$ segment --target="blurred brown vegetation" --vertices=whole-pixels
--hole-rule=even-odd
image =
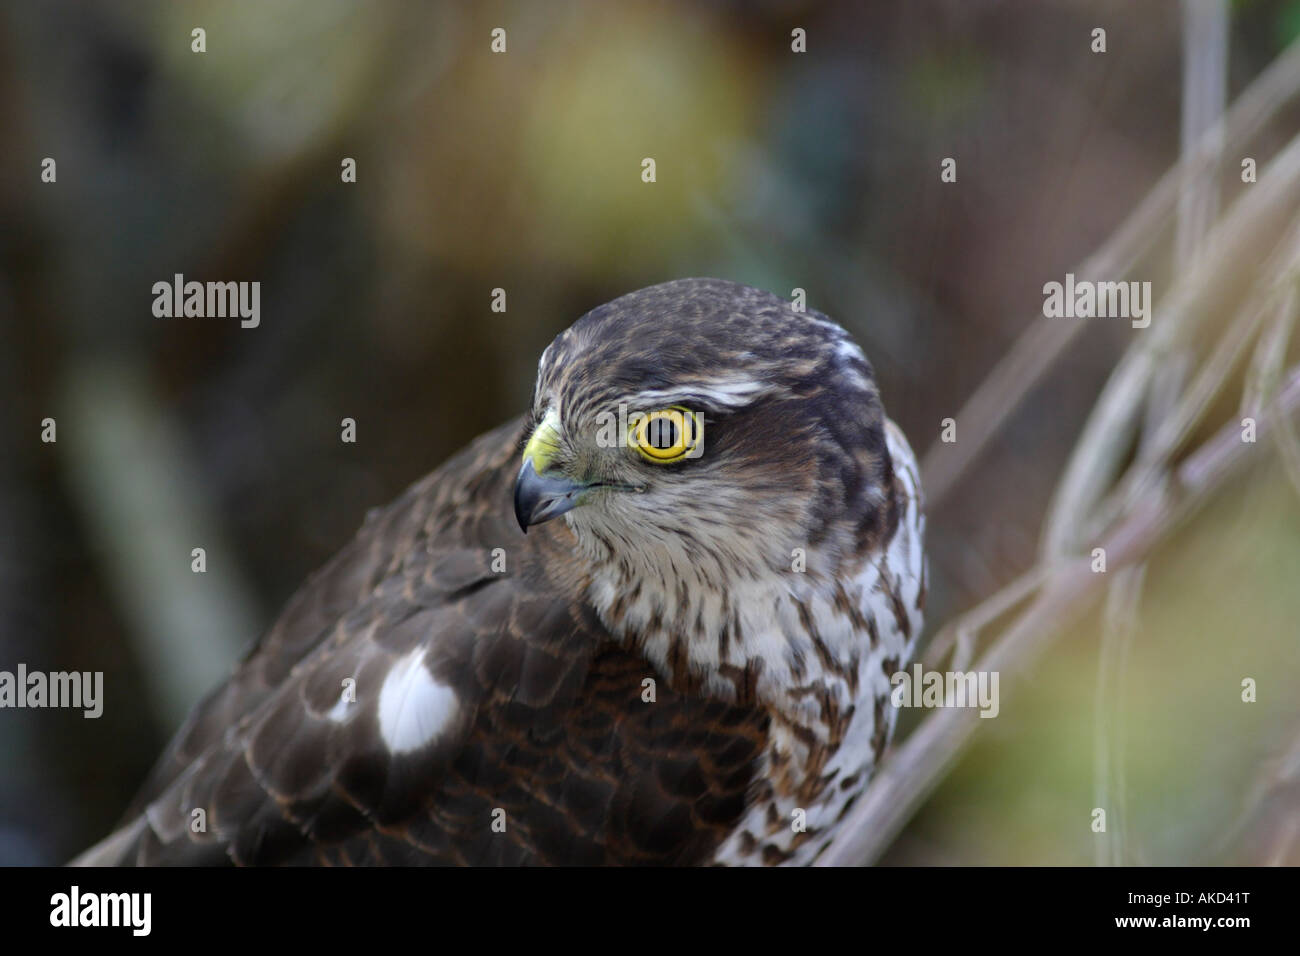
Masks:
[[[478,433],[525,408],[539,351],[581,313],[624,292],[673,277],[713,274],[788,294],[794,287],[852,331],[872,358],[888,409],[921,453],[1042,307],[1042,288],[1099,245],[1179,154],[1180,6],[1171,0],[1040,3],[952,0],[865,3],[360,3],[290,0],[262,3],[4,3],[0,37],[0,666],[105,671],[106,713],[96,722],[66,712],[0,713],[0,863],[60,862],[107,831],[180,718],[165,689],[180,680],[148,655],[152,580],[128,580],[131,560],[96,491],[184,471],[182,526],[211,529],[209,560],[224,581],[210,654],[231,661],[311,571],[349,539],[368,508],[386,502]],[[1300,526],[1295,496],[1276,462],[1256,467],[1153,560],[1123,697],[1132,821],[1148,863],[1218,860],[1269,761],[1297,735]],[[1089,863],[1098,620],[1069,631],[960,763],[888,855],[889,862]],[[931,621],[938,623],[1010,581],[1035,560],[1043,513],[1088,412],[1133,332],[1125,323],[1093,322],[930,519]],[[232,321],[155,319],[150,287],[172,277],[262,281],[262,325],[249,331]],[[1292,3],[1234,4],[1229,99],[1273,59],[1291,36]],[[124,415],[161,444],[94,459],[67,408]],[[1261,143],[1279,149],[1300,126],[1293,103]],[[1258,707],[1236,704],[1242,675],[1260,679]],[[39,421],[59,414],[59,445],[39,443]],[[1109,52],[1089,53],[1089,30],[1107,28]],[[507,27],[508,53],[489,53],[489,31]],[[341,418],[357,419],[359,443],[338,442]],[[958,183],[940,183],[939,161],[958,158]],[[790,53],[791,28],[807,29],[808,54]],[[58,183],[40,184],[40,161],[57,159]],[[340,183],[342,158],[357,159],[358,182]],[[207,53],[190,52],[192,27],[207,29]],[[640,182],[644,156],[656,158],[658,182]],[[496,287],[508,291],[506,314],[488,308]],[[1170,267],[1153,260],[1149,277],[1158,284]],[[188,574],[188,545],[174,560]]]

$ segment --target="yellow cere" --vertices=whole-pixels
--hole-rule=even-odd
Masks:
[[[535,472],[540,474],[546,471],[559,447],[560,442],[559,419],[554,409],[548,409],[547,413],[531,435],[523,451],[523,461],[532,461]]]

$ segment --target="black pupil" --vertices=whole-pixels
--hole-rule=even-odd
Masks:
[[[649,428],[650,443],[652,447],[663,450],[673,448],[677,443],[677,429],[674,421],[666,417],[660,417],[651,421]]]

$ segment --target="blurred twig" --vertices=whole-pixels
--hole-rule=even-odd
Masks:
[[[952,666],[953,670],[965,670],[973,656],[975,643],[980,631],[1021,603],[1041,587],[1050,576],[1054,568],[1045,564],[1039,564],[971,610],[948,622],[929,643],[924,654],[924,662],[931,667],[937,667],[949,651],[953,651]]]
[[[1223,289],[1258,271],[1259,257],[1278,242],[1277,233],[1291,224],[1289,220],[1300,197],[1300,136],[1296,137],[1261,173],[1259,183],[1246,191],[1209,235],[1205,245],[1214,252],[1197,260],[1198,266],[1180,274],[1158,305],[1159,318],[1128,349],[1109,379],[1068,462],[1045,521],[1042,546],[1045,554],[1060,554],[1074,550],[1088,525],[1086,519],[1112,484],[1141,424],[1142,401],[1163,356],[1175,341],[1187,341],[1221,301]],[[1161,455],[1173,448],[1160,447]],[[1176,414],[1170,421],[1183,421]]]
[[[202,486],[180,441],[174,421],[158,407],[134,365],[72,365],[60,389],[60,448],[64,450],[64,473],[75,499],[81,504],[110,583],[140,643],[139,652],[151,676],[152,707],[165,726],[179,725],[192,706],[225,674],[243,646],[260,632],[259,615],[250,605],[245,587],[198,489]],[[206,572],[193,573],[191,551],[197,546],[206,549]]]
[[[1222,119],[1177,166],[1168,171],[1106,243],[1071,271],[1080,279],[1117,279],[1128,274],[1170,224],[1185,176],[1213,164],[1221,141],[1243,150],[1288,102],[1300,94],[1300,42],[1293,42],[1241,95]],[[1029,392],[1056,363],[1085,326],[1078,322],[1041,322],[1038,315],[955,416],[962,425],[962,441],[951,443],[934,442],[925,454],[921,470],[925,477],[928,505],[933,511],[952,493],[964,473]]]
[[[1188,54],[1215,76],[1187,85],[1197,102],[1185,111],[1185,145],[1194,144],[1111,240],[1075,271],[1082,279],[1120,280],[1158,242],[1176,205],[1180,211],[1172,282],[1149,329],[1139,332],[1111,375],[1071,456],[1047,516],[1039,563],[1017,581],[943,628],[926,656],[933,663],[955,648],[955,665],[964,669],[978,633],[1031,598],[979,660],[978,670],[1016,673],[1030,667],[1055,634],[1090,608],[1109,587],[1110,598],[1099,671],[1097,781],[1100,806],[1106,807],[1120,833],[1102,849],[1101,862],[1126,862],[1133,854],[1123,845],[1123,759],[1109,720],[1133,633],[1146,560],[1153,549],[1225,483],[1238,466],[1261,450],[1265,436],[1286,444],[1300,400],[1300,364],[1279,376],[1290,335],[1300,243],[1300,135],[1281,150],[1212,230],[1213,172],[1226,136],[1236,144],[1255,134],[1280,105],[1300,91],[1300,44],[1293,44],[1218,123],[1214,88],[1224,83],[1224,8],[1220,0],[1189,0]],[[981,724],[975,708],[947,708],[930,713],[884,763],[838,837],[821,856],[820,865],[871,863],[883,852]],[[962,445],[937,445],[927,457],[926,483],[931,501],[941,499],[1014,406],[1086,323],[1035,322],[961,412],[967,424]],[[1262,328],[1248,387],[1257,420],[1255,441],[1246,439],[1240,421],[1229,421],[1179,462],[1175,458]],[[1207,348],[1195,333],[1210,315],[1226,319],[1226,330]],[[1107,573],[1099,573],[1081,550],[1100,543]],[[1197,352],[1209,353],[1188,384]]]
[[[862,799],[856,804],[839,837],[822,854],[817,865],[853,865],[874,862],[925,799],[980,723],[979,711],[973,708],[946,708],[933,711],[881,767]],[[1245,461],[1257,454],[1263,443],[1242,441],[1239,424],[1231,421],[1176,468],[1165,496],[1145,499],[1103,542],[1111,570],[1122,569],[1145,557],[1169,533],[1220,489]],[[1107,575],[1092,572],[1089,559],[1078,557],[1065,560],[1051,574],[1034,602],[1008,627],[978,662],[978,670],[1018,673],[1031,666],[1059,629],[1096,602],[1107,582]],[[1261,414],[1258,425],[1260,438],[1270,435],[1280,420],[1300,411],[1300,366],[1294,366],[1285,377],[1285,384]]]
[[[1213,854],[1215,858],[1251,865],[1294,865],[1297,861],[1297,839],[1300,835],[1300,728],[1292,727],[1289,741],[1280,752],[1264,761],[1259,772],[1245,796],[1241,812],[1231,825],[1225,828]]]
[[[1300,255],[1298,255],[1292,269],[1285,279],[1285,287],[1276,315],[1258,342],[1252,362],[1242,407],[1244,415],[1254,417],[1265,400],[1277,388],[1280,373],[1290,341],[1300,299]],[[1300,496],[1300,442],[1293,427],[1282,427],[1275,432],[1275,440],[1287,477],[1296,493]],[[1300,254],[1300,236],[1295,246]]]
[[[1207,235],[1217,215],[1219,203],[1217,177],[1222,160],[1223,142],[1216,139],[1226,96],[1228,52],[1228,0],[1183,0],[1183,81],[1181,139],[1183,156],[1187,156],[1208,136],[1215,163],[1189,170],[1182,180],[1174,254],[1179,274],[1195,274],[1197,259],[1205,253]],[[1124,695],[1126,665],[1138,627],[1146,562],[1118,571],[1109,589],[1098,663],[1094,747],[1096,806],[1107,810],[1108,826],[1094,843],[1098,865],[1123,865],[1137,855],[1129,839],[1126,776],[1126,738],[1118,713]],[[1166,461],[1170,449],[1155,447],[1153,439],[1177,410],[1194,352],[1186,336],[1167,336],[1153,366],[1154,375],[1144,398],[1146,412],[1137,453],[1142,462]],[[1168,475],[1162,468],[1158,473],[1161,481]]]

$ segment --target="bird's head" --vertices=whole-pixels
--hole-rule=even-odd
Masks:
[[[654,576],[665,584],[725,586],[736,579],[789,571],[803,553],[808,573],[833,571],[846,554],[860,554],[897,522],[888,505],[893,474],[884,432],[884,417],[870,364],[844,330],[818,313],[796,311],[789,302],[757,289],[711,278],[668,282],[623,296],[588,313],[555,339],[541,357],[528,435],[515,488],[515,514],[524,529],[563,515],[590,559],[623,566],[625,581]]]

